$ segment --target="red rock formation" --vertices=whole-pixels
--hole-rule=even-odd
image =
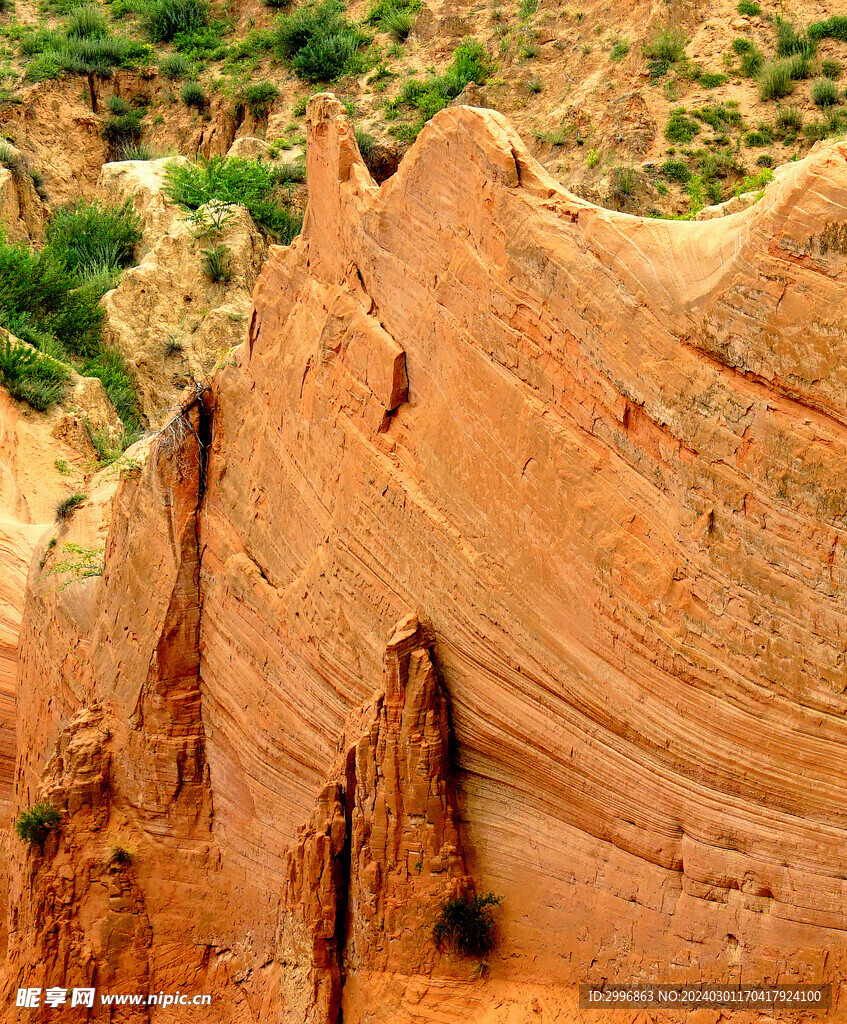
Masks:
[[[835,143],[796,165],[749,211],[700,224],[642,220],[593,207],[546,178],[500,115],[458,106],[435,117],[394,176],[377,190],[358,157],[352,131],[335,100],[317,96],[310,104],[309,209],[302,239],[272,254],[256,289],[248,344],[190,412],[171,455],[159,447],[142,475],[121,481],[109,522],[104,575],[57,592],[31,583],[23,641],[18,804],[51,789],[49,761],[74,715],[97,704],[112,720],[108,823],[83,841],[72,806],[56,856],[67,854],[76,900],[87,907],[85,858],[120,828],[132,837],[138,909],[125,949],[149,933],[144,975],[126,971],[126,983],[217,992],[208,1021],[283,1021],[297,979],[307,982],[301,1020],[334,1009],[340,979],[344,1022],[499,1021],[511,1010],[576,1020],[575,981],[832,980],[841,1014],[845,943],[845,577],[847,145]],[[480,890],[504,895],[490,982],[471,982],[472,965],[438,954],[425,943],[446,862],[458,881],[467,869]],[[456,807],[444,765],[445,725],[431,664],[417,637],[375,700],[387,640],[411,611],[431,624],[432,657],[450,704],[457,754]],[[11,975],[35,978],[33,906],[43,905],[53,862],[34,867],[16,852]],[[98,966],[107,962],[97,909],[78,918]],[[342,829],[352,851],[341,935],[338,884],[346,875]]]

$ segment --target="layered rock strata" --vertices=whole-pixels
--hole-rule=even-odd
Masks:
[[[91,977],[111,969],[114,984],[215,991],[208,1021],[320,1020],[339,1006],[348,1022],[577,1020],[576,981],[832,981],[839,1015],[847,955],[845,798],[847,361],[847,145],[835,143],[794,166],[749,210],[705,223],[654,222],[599,209],[567,193],[540,170],[502,116],[461,106],[433,118],[394,176],[377,189],[359,157],[352,129],[335,99],[318,95],[309,105],[309,208],[302,238],[272,252],[256,286],[247,343],[185,410],[139,474],[126,475],[102,507],[104,574],[52,591],[31,577],[22,644],[16,805],[53,792],[66,815],[61,840],[37,862],[15,848],[9,979],[42,979],[32,951],[57,857],[73,888],[71,923],[51,916],[60,937],[78,927],[91,953]],[[425,938],[438,901],[467,875],[503,899],[489,981],[473,981],[473,964],[437,954]],[[109,716],[109,805],[98,828],[85,826],[52,768],[70,723],[93,713]],[[138,903],[123,946],[101,943],[105,905],[85,902],[108,838],[122,830],[132,839]],[[388,640],[412,611],[428,623],[434,643],[410,638],[409,661],[374,699]],[[444,769],[441,694],[449,694],[456,775]],[[142,975],[121,966],[136,942],[147,943]]]

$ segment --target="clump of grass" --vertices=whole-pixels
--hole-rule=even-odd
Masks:
[[[199,111],[203,110],[207,103],[207,97],[201,85],[195,80],[191,80],[184,83],[181,90],[181,98],[184,104],[190,108],[195,108]]]
[[[757,16],[761,14],[761,6],[754,0],[740,0],[737,6],[737,10],[739,14],[749,16]]]
[[[444,75],[432,77],[424,81],[413,79],[408,82],[392,105],[393,109],[405,104],[416,109],[420,116],[416,124],[409,126],[409,139],[415,138],[425,122],[446,106],[453,99],[472,81],[479,85],[484,84],[492,72],[493,67],[482,44],[468,37],[456,47],[451,64]]]
[[[611,193],[616,199],[624,201],[633,195],[635,191],[637,180],[634,168],[630,166],[616,166],[611,173]]]
[[[21,812],[16,819],[14,825],[16,834],[20,840],[30,846],[36,845],[42,846],[51,831],[56,831],[60,828],[61,818],[58,809],[47,801],[40,801],[29,809]]]
[[[500,904],[502,898],[489,893],[484,896],[461,896],[446,901],[433,928],[433,940],[439,951],[445,947],[455,950],[460,956],[481,957],[491,952],[495,944],[495,934],[492,908]]]
[[[54,359],[44,356],[26,344],[13,342],[7,334],[0,343],[0,380],[13,398],[26,402],[33,408],[41,412],[45,411],[53,404],[61,400],[64,396],[69,375],[67,368]]]
[[[404,41],[411,32],[418,14],[423,6],[421,0],[376,0],[369,10],[365,20],[368,24],[376,26],[389,34],[399,42]]]
[[[86,495],[82,492],[77,492],[68,496],[57,504],[55,516],[57,522],[62,522],[70,519],[75,511],[86,499]]]
[[[143,22],[146,30],[152,42],[156,43],[173,41],[179,35],[194,32],[207,26],[209,17],[208,7],[204,0],[154,0],[145,7]]]
[[[305,4],[280,19],[276,30],[275,45],[277,56],[289,62],[297,76],[308,82],[332,81],[344,74],[349,74],[364,70],[364,64],[360,57],[360,50],[370,39],[343,15],[344,7],[338,0],[324,0],[319,5],[308,0]]]
[[[617,62],[622,60],[629,54],[629,44],[627,40],[623,39],[618,39],[614,43],[610,52],[610,59]]]
[[[683,184],[687,183],[691,176],[691,172],[686,163],[676,160],[668,160],[661,165],[660,170],[663,176],[668,180]]]
[[[109,864],[121,866],[126,866],[132,863],[133,857],[132,853],[125,847],[119,844],[115,844],[111,849],[108,860]]]
[[[805,32],[798,32],[793,24],[779,18],[776,24],[776,48],[777,56],[784,57],[801,54],[811,58],[815,56],[817,42]]]
[[[108,22],[101,8],[91,3],[77,8],[70,14],[65,26],[65,31],[68,37],[81,39],[100,38],[107,36],[109,31]]]
[[[664,132],[665,138],[671,142],[683,144],[690,143],[696,134],[700,131],[700,127],[695,120],[687,116],[684,108],[677,108],[672,111]]]
[[[724,84],[727,80],[727,76],[721,73],[703,72],[698,76],[698,83],[705,88],[715,88]]]
[[[670,27],[666,27],[656,33],[644,47],[644,56],[649,60],[661,61],[672,64],[682,60],[685,55],[685,48],[687,44],[687,38],[682,30]]]
[[[105,267],[115,271],[124,268],[134,263],[135,248],[141,238],[140,219],[129,199],[119,206],[106,206],[95,200],[91,201],[81,200],[58,209],[48,223],[46,237],[53,253],[73,272],[83,278]]]
[[[836,80],[841,77],[843,69],[842,65],[838,60],[832,59],[828,59],[821,62],[821,73],[824,77],[832,80]]]
[[[830,79],[824,78],[812,84],[810,92],[811,97],[816,106],[823,108],[833,107],[839,103],[839,90],[835,83]]]
[[[242,94],[242,100],[254,119],[258,121],[267,118],[275,102],[279,96],[279,89],[270,82],[263,82],[249,85]]]
[[[159,63],[158,69],[160,74],[171,81],[175,81],[190,77],[196,74],[196,69],[190,60],[183,54],[178,52],[162,58]]]
[[[764,64],[764,54],[754,46],[749,47],[751,48],[741,53],[740,68],[741,75],[748,78],[756,78],[760,73]]]
[[[791,75],[791,69],[788,61],[773,61],[764,66],[759,76],[758,82],[760,99],[764,101],[779,99],[791,94],[794,90],[795,86],[794,80]]]
[[[215,201],[221,204],[245,206],[255,222],[284,244],[288,244],[300,231],[301,217],[290,209],[282,190],[285,186],[280,181],[274,168],[259,161],[236,158],[213,157],[193,164],[169,163],[166,173],[166,193],[172,201],[189,211],[195,211],[206,204]]]
[[[824,38],[833,38],[838,40],[847,42],[847,15],[836,15],[827,19],[813,23],[809,27],[807,33],[810,39],[817,40]]]
[[[224,243],[212,248],[203,250],[202,266],[204,274],[214,283],[229,283],[232,279],[232,272],[230,258],[231,254],[229,248]]]
[[[142,133],[142,113],[127,107],[124,113],[113,113],[104,121],[101,134],[109,147],[109,160],[118,158],[128,145],[139,144]]]

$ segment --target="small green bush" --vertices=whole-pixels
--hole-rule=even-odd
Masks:
[[[749,78],[754,78],[758,76],[764,64],[764,56],[757,48],[753,47],[741,54],[740,69],[742,76]]]
[[[224,22],[216,21],[203,27],[179,32],[173,37],[173,45],[180,52],[194,62],[215,61],[227,56],[228,48],[222,37],[227,27]]]
[[[245,105],[255,120],[261,120],[267,118],[275,102],[279,96],[279,89],[268,81],[249,85],[244,91],[242,97]]]
[[[55,514],[56,522],[62,522],[68,520],[72,516],[74,512],[86,499],[86,495],[82,492],[77,492],[70,495],[58,503]]]
[[[834,106],[839,103],[839,89],[831,79],[823,79],[813,83],[810,90],[811,97],[816,106],[824,108]]]
[[[762,154],[756,159],[757,166],[769,168],[773,166],[773,157],[769,154]]]
[[[343,15],[344,6],[337,0],[324,0],[319,5],[308,0],[301,7],[280,19],[276,32],[275,47],[277,56],[289,62],[299,78],[309,82],[332,81],[341,76],[363,70],[363,65],[358,52],[369,41],[367,36]]]
[[[413,29],[417,16],[423,5],[421,0],[378,0],[370,9],[366,18],[367,24],[376,25],[399,42],[404,41]]]
[[[102,129],[102,135],[109,147],[109,159],[117,159],[128,145],[136,144],[140,141],[142,133],[142,115],[139,111],[128,109],[126,113],[120,114],[113,114],[104,121]]]
[[[794,92],[795,84],[791,76],[790,67],[788,61],[774,61],[764,65],[758,80],[760,100],[765,101],[782,98]]]
[[[841,77],[843,69],[842,65],[838,60],[832,59],[828,59],[821,62],[821,72],[824,77],[832,80],[836,80]]]
[[[776,22],[776,46],[777,56],[784,57],[800,54],[807,55],[810,59],[815,55],[816,47],[816,41],[803,32],[798,32],[791,23],[781,19]]]
[[[705,88],[715,88],[724,84],[727,80],[727,76],[720,73],[705,72],[700,74],[698,80],[699,84]]]
[[[617,62],[622,60],[629,54],[629,43],[623,39],[619,39],[614,43],[610,52],[610,59]]]
[[[65,25],[65,30],[68,37],[75,38],[100,38],[108,35],[108,22],[101,8],[95,5],[85,5],[78,8],[71,13]]]
[[[195,80],[191,80],[184,83],[181,90],[181,98],[184,104],[189,108],[193,107],[200,111],[204,109],[207,103],[207,99],[204,91],[201,85]]]
[[[740,0],[737,6],[738,13],[742,15],[751,16],[757,16],[761,14],[761,8],[759,4],[753,0]]]
[[[175,53],[161,59],[158,67],[159,73],[169,80],[174,81],[180,80],[189,77],[193,77],[196,73],[196,69],[190,60],[183,53]]]
[[[208,7],[204,0],[154,0],[145,8],[144,19],[144,27],[153,43],[173,41],[179,34],[190,33],[203,28],[208,24]]]
[[[626,200],[634,194],[637,182],[636,174],[634,168],[630,166],[616,166],[611,173],[611,192],[614,197],[620,200]]]
[[[82,277],[87,277],[106,268],[116,270],[130,266],[134,261],[135,247],[141,239],[141,221],[129,198],[119,206],[102,205],[96,200],[90,202],[82,200],[60,208],[56,211],[47,226],[46,237],[53,253],[72,271]]]
[[[775,125],[777,130],[782,136],[800,131],[803,126],[803,113],[798,107],[789,107],[787,108],[780,108],[777,112],[775,119]]]
[[[751,40],[741,37],[736,37],[732,43],[732,48],[733,52],[739,55],[750,52],[754,49],[754,45]]]
[[[58,830],[61,822],[60,814],[57,808],[47,801],[40,801],[28,810],[23,811],[19,814],[14,823],[15,831],[19,839],[31,846],[35,845],[42,846],[50,832]]]
[[[666,179],[683,184],[687,183],[691,176],[691,172],[688,167],[684,162],[675,160],[668,160],[663,163],[660,169],[662,174]]]
[[[300,232],[301,215],[288,209],[281,190],[278,170],[262,162],[237,158],[213,157],[193,164],[170,163],[167,168],[165,190],[170,199],[187,210],[194,211],[214,200],[225,204],[244,205],[255,221],[283,244],[288,244]]]
[[[104,568],[104,551],[100,549],[87,549],[76,543],[69,542],[63,544],[64,558],[55,564],[48,574],[53,575],[68,574],[69,577],[60,589],[64,590],[74,582],[94,577],[102,576]]]
[[[644,47],[644,54],[647,59],[674,63],[684,58],[687,39],[682,30],[669,27],[658,31]]]
[[[112,847],[109,856],[109,864],[124,866],[129,865],[133,859],[132,853],[124,846],[117,844]]]
[[[687,116],[683,108],[678,108],[672,111],[664,132],[665,137],[668,141],[676,143],[690,143],[700,130],[700,126],[694,120]]]
[[[808,27],[808,36],[815,41],[824,38],[834,38],[838,40],[847,42],[847,15],[835,15],[828,19],[813,23]]]
[[[790,77],[795,81],[806,80],[814,75],[816,63],[814,58],[804,53],[798,53],[788,58],[788,68]]]
[[[202,250],[202,266],[204,274],[214,283],[229,283],[232,279],[232,271],[230,261],[230,250],[224,243],[213,248]]]
[[[127,431],[126,442],[121,450],[132,443],[132,436],[142,429],[135,386],[124,357],[117,350],[102,347],[99,352],[83,361],[79,370],[84,376],[96,377],[100,380],[110,400]]]
[[[355,136],[358,148],[361,155],[367,165],[375,153],[377,143],[375,137],[369,133],[358,128],[355,132]]]
[[[446,901],[433,928],[433,940],[439,951],[445,947],[455,950],[459,955],[477,957],[486,955],[494,948],[495,936],[492,908],[500,904],[503,898],[489,893],[485,896],[457,897]]]
[[[15,343],[7,335],[0,343],[0,379],[13,398],[26,402],[37,411],[44,411],[64,397],[66,385],[69,375],[67,368],[55,360],[42,355],[28,345]]]

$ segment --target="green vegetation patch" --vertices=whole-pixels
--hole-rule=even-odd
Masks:
[[[275,49],[278,57],[287,61],[298,76],[307,82],[330,82],[343,75],[360,73],[366,69],[366,62],[360,51],[371,39],[345,17],[343,4],[336,0],[324,0],[319,4],[309,1],[280,19],[276,30]]]
[[[57,808],[47,801],[40,801],[29,809],[21,812],[16,819],[14,825],[16,834],[20,840],[31,846],[35,845],[42,846],[50,832],[58,830],[61,822],[60,814]]]
[[[677,143],[690,143],[700,130],[699,124],[686,114],[685,108],[677,108],[672,111],[664,132],[665,138],[669,141]]]
[[[369,10],[365,20],[367,24],[379,27],[383,31],[388,33],[399,42],[406,39],[414,26],[415,21],[423,6],[421,0],[376,0]]]
[[[833,38],[842,41],[847,42],[847,15],[836,15],[827,19],[813,23],[809,26],[807,34],[810,39],[815,40],[819,40],[823,38]]]
[[[460,896],[446,901],[433,928],[433,939],[438,949],[448,948],[454,950],[462,956],[479,957],[487,955],[493,948],[495,943],[495,934],[492,908],[500,904],[502,898],[489,893],[484,896]]]

